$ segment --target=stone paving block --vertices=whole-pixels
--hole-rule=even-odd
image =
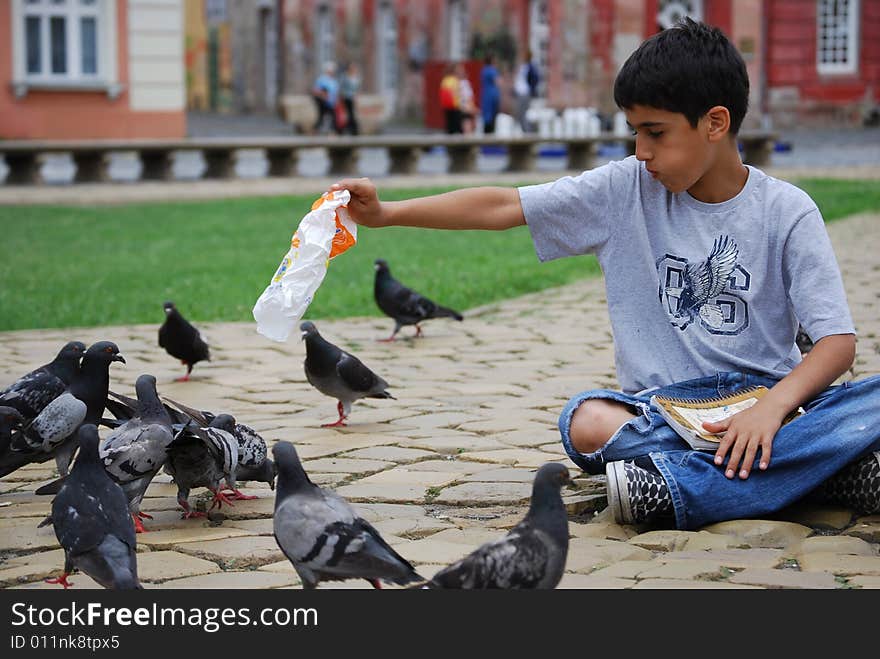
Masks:
[[[627,525],[619,525],[612,522],[593,522],[585,524],[581,523],[569,522],[569,532],[573,537],[584,538],[592,538],[623,541],[628,540],[638,534],[634,527]]]
[[[352,505],[359,516],[372,523],[389,519],[411,519],[420,518],[426,516],[425,508],[421,506],[412,504],[375,503],[361,502]]]
[[[410,485],[419,487],[423,490],[430,488],[442,488],[461,479],[465,474],[461,472],[447,472],[411,470],[406,467],[397,467],[359,479],[357,485],[373,484],[378,485],[386,484],[393,485]]]
[[[630,588],[636,584],[635,580],[621,578],[600,576],[596,573],[589,574],[565,573],[557,587],[562,590],[573,589],[601,590],[606,589],[625,589]]]
[[[880,543],[880,520],[876,521],[871,521],[866,518],[861,518],[855,522],[853,526],[845,531],[844,534],[856,537],[872,543]]]
[[[738,549],[670,552],[664,555],[668,561],[679,560],[717,560],[723,566],[729,568],[775,568],[783,561],[784,555],[783,550],[764,548],[756,548],[752,549]]]
[[[588,573],[619,561],[638,560],[650,560],[653,556],[651,551],[622,542],[593,539],[584,539],[578,538],[570,540],[566,567],[567,571],[582,573]]]
[[[459,479],[463,482],[509,482],[532,483],[537,470],[532,468],[520,467],[504,467],[498,468],[487,464],[487,468]]]
[[[459,506],[478,505],[487,503],[500,504],[524,504],[530,499],[532,486],[528,483],[490,482],[473,482],[448,487],[440,491],[433,500],[434,503]]]
[[[559,442],[559,431],[555,428],[527,430],[529,431],[515,430],[491,435],[492,439],[504,445],[525,448],[534,448],[554,441]]]
[[[536,468],[550,461],[563,461],[564,455],[552,454],[537,450],[519,449],[504,449],[491,451],[473,451],[460,454],[459,459],[508,465],[509,466],[532,467]]]
[[[450,522],[429,517],[422,517],[420,518],[406,518],[390,519],[374,523],[374,527],[378,530],[383,537],[387,535],[395,535],[408,538],[421,538],[429,536],[446,529],[453,528],[455,526]]]
[[[431,536],[433,540],[444,542],[452,542],[474,547],[503,538],[505,532],[491,529],[471,528],[467,529],[453,529],[443,530]]]
[[[212,573],[220,572],[220,568],[216,563],[174,551],[155,551],[138,555],[138,575],[141,581],[155,582]]]
[[[630,538],[626,541],[632,544],[653,551],[679,551],[685,546],[686,542],[696,534],[696,532],[688,531],[664,530],[656,530],[640,534]]]
[[[294,575],[255,570],[251,571],[229,571],[170,580],[157,585],[156,587],[162,589],[190,589],[194,590],[213,589],[272,589],[293,586],[299,584],[299,579]]]
[[[650,560],[628,560],[620,561],[598,569],[590,573],[591,576],[606,578],[618,578],[632,580],[634,585],[637,576],[643,572],[666,564],[661,555],[660,557]]]
[[[375,447],[352,450],[345,449],[344,457],[358,458],[376,460],[381,460],[403,464],[409,463],[428,458],[434,458],[438,455],[432,451],[409,448],[403,448],[395,446],[377,446]]]
[[[487,436],[480,436],[457,432],[442,436],[432,432],[426,436],[409,438],[398,442],[399,446],[417,449],[430,450],[440,454],[455,455],[471,451],[479,451],[496,450],[508,448],[508,445],[497,441]]]
[[[58,543],[53,529],[51,525],[38,529],[39,519],[31,518],[17,518],[8,520],[0,529],[0,551],[30,551],[57,547]]]
[[[747,547],[740,539],[733,536],[720,535],[703,531],[700,531],[687,538],[681,550],[690,552],[708,550],[722,550],[734,548],[742,548]]]
[[[393,503],[424,502],[429,493],[429,488],[420,485],[391,483],[357,483],[341,486],[336,490],[338,494],[351,502],[382,502]]]
[[[681,561],[667,562],[660,565],[653,566],[637,574],[638,580],[647,579],[675,579],[698,580],[714,580],[722,578],[725,574],[724,569],[718,561],[710,560],[694,560],[690,561]]]
[[[850,576],[861,575],[880,576],[880,556],[865,556],[843,555],[830,552],[815,552],[800,555],[799,564],[802,571],[807,572],[829,572],[841,576]]]
[[[226,520],[222,526],[232,528],[243,530],[252,535],[273,535],[273,518],[267,518],[265,519]]]
[[[395,466],[396,463],[387,461],[357,459],[353,458],[331,457],[303,461],[303,467],[308,474],[324,472],[357,474],[366,473],[372,473]]]
[[[259,536],[239,536],[226,538],[219,540],[212,540],[181,543],[176,543],[173,548],[180,552],[219,563],[225,569],[239,569],[257,566],[281,560],[284,556],[273,537]]]
[[[728,578],[729,583],[749,584],[769,588],[810,589],[833,589],[840,586],[831,574],[822,572],[812,573],[783,569],[750,568],[734,574]]]
[[[442,541],[431,537],[410,542],[403,548],[397,548],[397,551],[409,561],[414,564],[431,563],[449,565],[459,560],[478,547],[479,543],[468,545],[461,542]]]
[[[785,549],[785,554],[797,559],[801,556],[809,553],[822,552],[832,552],[836,554],[849,555],[874,556],[878,555],[877,545],[869,543],[859,538],[850,536],[814,536],[793,543]]]
[[[156,548],[172,547],[179,544],[197,541],[214,540],[220,540],[248,535],[246,531],[232,527],[208,527],[199,520],[185,520],[190,522],[192,526],[165,530],[148,531],[137,535],[138,543]]]
[[[493,467],[493,465],[460,460],[451,456],[447,456],[441,459],[431,459],[407,464],[403,468],[409,471],[415,471],[434,472],[463,474],[468,476],[482,472],[490,471]],[[464,480],[464,476],[462,478],[458,480]]]
[[[742,519],[718,523],[707,526],[702,530],[721,535],[729,535],[742,540],[749,545],[754,547],[783,548],[798,540],[805,538],[813,533],[812,529],[802,525],[789,522],[765,520]]]

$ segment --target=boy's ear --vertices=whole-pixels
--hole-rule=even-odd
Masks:
[[[729,111],[725,106],[718,106],[714,106],[708,110],[706,114],[707,126],[707,135],[710,141],[718,141],[729,134],[731,124]]]

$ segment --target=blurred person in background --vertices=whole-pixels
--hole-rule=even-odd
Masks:
[[[492,134],[495,130],[495,121],[499,110],[500,94],[497,82],[498,76],[498,72],[496,68],[493,64],[493,56],[490,54],[484,58],[484,65],[481,71],[481,108],[484,134]]]
[[[478,111],[474,101],[474,91],[466,72],[463,64],[459,63],[456,67],[456,74],[459,79],[459,97],[462,122],[462,133],[473,133],[475,129],[475,117]]]
[[[323,72],[316,80],[312,92],[318,115],[313,130],[314,134],[324,131],[325,120],[329,119],[330,126],[338,133],[338,129],[335,118],[335,109],[339,93],[339,84],[335,77],[337,65],[333,62],[326,62],[323,66]]]
[[[359,90],[361,82],[361,78],[357,64],[352,61],[347,66],[341,78],[340,85],[340,95],[345,108],[346,120],[343,131],[352,135],[356,135],[360,132],[355,111],[355,98]]]
[[[460,104],[460,81],[455,71],[456,67],[454,64],[448,64],[443,78],[440,85],[440,103],[444,113],[445,121],[445,129],[447,134],[453,134],[462,133],[462,118]]]

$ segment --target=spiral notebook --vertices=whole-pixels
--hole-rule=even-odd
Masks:
[[[716,422],[727,418],[752,406],[770,390],[761,385],[745,389],[733,395],[698,399],[682,399],[653,395],[650,400],[651,405],[684,440],[695,450],[716,450],[721,440],[720,436],[708,432],[701,426],[705,422]],[[782,424],[787,423],[798,416],[800,412],[796,411],[786,417]]]

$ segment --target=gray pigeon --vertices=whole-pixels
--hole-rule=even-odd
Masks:
[[[429,588],[444,589],[554,589],[564,573],[569,541],[567,513],[560,494],[561,486],[570,482],[568,467],[560,463],[552,462],[544,465],[539,469],[534,481],[530,507],[525,517],[502,538],[485,544],[458,562],[440,571],[425,585]]]
[[[302,580],[304,589],[313,589],[323,580],[367,579],[375,588],[380,588],[380,580],[401,585],[425,580],[415,572],[413,567],[382,539],[377,530],[357,515],[348,503],[339,496],[312,483],[303,468],[292,443],[282,441],[275,444],[273,452],[278,471],[274,516],[274,535],[279,546]]]
[[[322,428],[344,426],[353,402],[362,398],[395,398],[387,391],[388,383],[364,365],[360,360],[321,337],[313,323],[306,321],[301,324],[302,337],[306,344],[306,356],[304,367],[308,382],[323,394],[337,399],[338,420],[334,423],[322,424]]]
[[[167,448],[167,461],[165,465],[165,472],[172,476],[178,489],[178,502],[184,511],[183,518],[202,517],[205,513],[191,510],[188,501],[189,491],[196,487],[206,487],[215,495],[212,507],[217,506],[222,507],[223,503],[234,505],[222,492],[224,484],[234,490],[236,483],[236,470],[238,463],[238,442],[234,436],[225,429],[235,425],[232,416],[222,414],[213,419],[210,426],[199,427],[194,422],[181,430]]]
[[[78,341],[70,341],[61,349],[53,361],[38,368],[23,376],[0,393],[0,405],[16,408],[27,420],[32,420],[53,400],[64,392],[78,371],[81,358],[86,350],[85,344]]]
[[[232,434],[238,442],[238,465],[235,472],[235,478],[237,482],[249,481],[266,482],[273,491],[276,472],[273,460],[267,456],[268,451],[265,440],[251,427],[238,421],[230,415],[217,415],[210,411],[196,410],[166,397],[165,400],[176,408],[175,412],[189,417],[203,427],[209,425],[220,428]],[[225,487],[232,490],[232,494],[226,497],[235,500],[251,500],[259,497],[246,495],[234,488]],[[218,426],[213,421],[221,416],[227,416],[229,420]],[[167,405],[165,409],[174,409]]]
[[[463,319],[462,315],[456,311],[437,304],[415,291],[407,287],[392,277],[389,266],[385,260],[377,259],[375,265],[374,297],[377,304],[381,310],[395,321],[395,327],[390,337],[381,341],[393,341],[401,327],[408,325],[415,325],[417,332],[416,337],[421,335],[420,322],[434,318],[449,317],[461,322]]]
[[[166,462],[166,449],[173,439],[172,421],[158,397],[155,377],[144,373],[136,380],[137,414],[109,434],[100,452],[105,469],[112,479],[120,485],[127,498],[137,532],[144,532],[141,518],[152,518],[147,514],[140,511],[140,505],[148,485]]]
[[[115,343],[104,341],[91,345],[83,356],[81,366],[65,392],[50,402],[30,424],[18,435],[14,436],[7,450],[0,454],[0,478],[27,464],[44,462],[54,457],[59,473],[63,477],[67,475],[70,461],[77,447],[76,431],[82,423],[99,424],[105,406],[109,384],[109,367],[115,361],[126,363]]]
[[[65,552],[65,564],[62,576],[47,582],[61,584],[65,589],[74,585],[66,579],[76,567],[107,589],[141,589],[137,574],[135,531],[128,513],[126,497],[119,486],[108,476],[100,461],[98,453],[98,433],[95,425],[85,424],[78,431],[79,453],[73,468],[52,503],[50,520],[58,540]]]

